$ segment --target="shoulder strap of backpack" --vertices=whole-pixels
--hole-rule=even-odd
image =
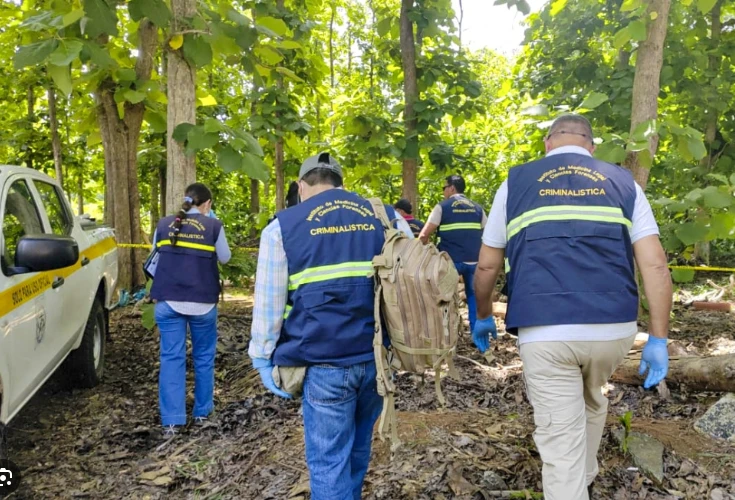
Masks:
[[[390,219],[383,203],[379,198],[369,198],[368,200],[372,207],[375,215],[381,222],[385,230],[388,230],[392,228]]]

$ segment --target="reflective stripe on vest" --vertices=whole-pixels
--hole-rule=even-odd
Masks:
[[[633,223],[624,216],[622,209],[617,207],[598,206],[560,205],[558,206],[547,206],[528,211],[522,214],[509,222],[507,226],[507,237],[509,241],[516,234],[530,225],[538,222],[549,221],[583,220],[589,221],[619,223],[631,228]]]
[[[463,230],[478,230],[482,229],[481,223],[461,223],[445,224],[440,226],[440,231]]]
[[[290,312],[293,307],[292,306],[287,304],[285,307],[285,311],[283,317],[284,321],[288,316]]]
[[[172,244],[171,240],[163,240],[157,243],[157,247],[159,248],[163,246],[178,246],[184,248],[188,248],[205,251],[211,252],[215,252],[216,250],[215,246],[192,243],[181,241],[177,241],[175,245]]]
[[[373,273],[372,261],[360,261],[358,262],[347,262],[339,264],[315,267],[306,269],[289,277],[289,290],[295,290],[305,284],[350,277],[368,277]]]

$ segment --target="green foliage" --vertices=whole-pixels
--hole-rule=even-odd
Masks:
[[[628,450],[628,444],[631,431],[631,427],[633,414],[632,411],[627,411],[624,415],[618,418],[619,422],[623,425],[624,436],[620,446],[622,453],[627,454]]]

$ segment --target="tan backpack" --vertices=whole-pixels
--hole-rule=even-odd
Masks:
[[[458,285],[459,277],[453,262],[446,252],[441,252],[431,243],[424,245],[419,239],[410,239],[400,230],[393,228],[381,200],[373,197],[370,201],[376,216],[385,228],[385,242],[381,253],[372,260],[376,282],[375,305],[375,319],[376,329],[373,343],[376,363],[378,393],[385,398],[378,431],[382,439],[389,428],[395,447],[399,443],[396,425],[394,386],[390,367],[423,375],[426,369],[433,369],[435,373],[435,385],[437,397],[441,405],[445,402],[441,389],[441,368],[443,363],[447,364],[450,377],[459,378],[453,363],[460,325]],[[391,344],[390,351],[383,346],[383,323],[387,329]]]

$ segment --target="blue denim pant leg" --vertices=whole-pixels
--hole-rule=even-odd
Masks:
[[[476,264],[468,264],[459,262],[455,262],[455,266],[458,272],[463,278],[465,285],[465,291],[468,308],[468,314],[471,332],[474,328],[477,313],[476,300],[474,290],[474,277],[476,269]]]
[[[320,365],[309,367],[304,384],[303,413],[307,464],[309,468],[312,500],[351,500],[360,498],[363,482],[370,458],[373,428],[382,408],[382,399],[378,394],[375,380],[376,370],[374,362],[366,362],[347,367]]]
[[[163,425],[186,425],[186,344],[187,320],[185,316],[175,312],[166,302],[158,302],[155,306],[155,317],[160,333],[159,404]]]
[[[192,413],[193,417],[206,417],[214,410],[213,398],[214,394],[214,368],[217,339],[217,309],[215,305],[210,312],[199,316],[187,316],[192,340],[192,353],[195,376],[194,405]]]

